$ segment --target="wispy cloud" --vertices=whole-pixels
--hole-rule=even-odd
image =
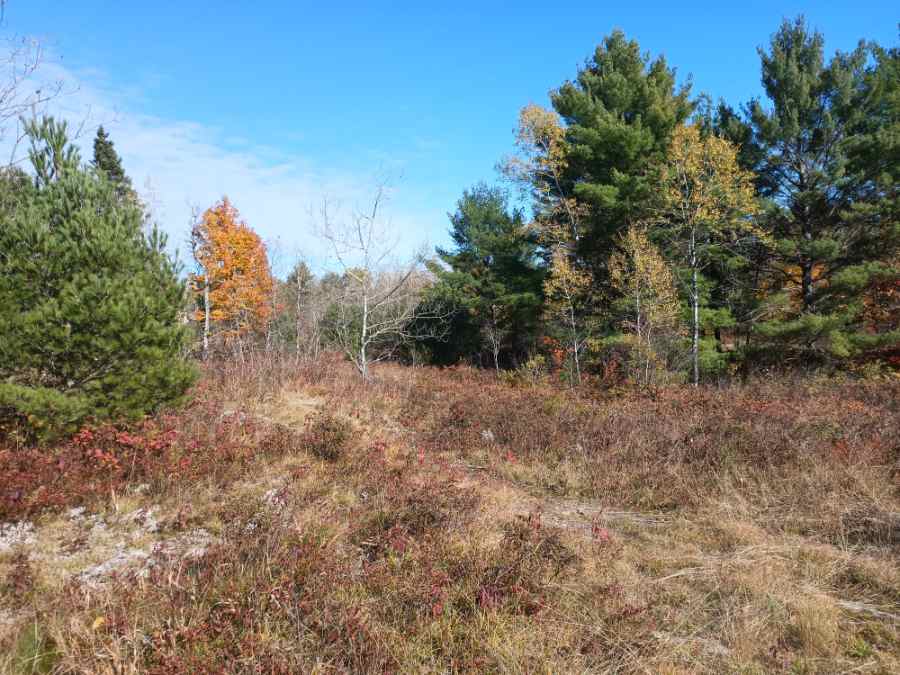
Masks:
[[[334,168],[312,158],[285,153],[282,149],[257,145],[236,130],[214,128],[189,120],[167,119],[141,112],[142,95],[132,87],[118,90],[101,71],[94,69],[75,72],[57,63],[45,63],[40,76],[49,81],[66,81],[68,93],[54,101],[49,112],[67,118],[74,127],[88,121],[78,142],[86,159],[90,157],[94,129],[101,123],[107,128],[135,185],[150,207],[154,218],[168,234],[172,246],[184,256],[192,207],[206,208],[224,195],[229,195],[248,223],[267,241],[278,241],[285,260],[300,252],[318,268],[329,267],[328,248],[316,235],[313,215],[325,197],[344,206],[344,215],[354,208],[363,206],[372,195],[374,175],[364,169],[357,172]],[[424,208],[400,180],[393,192],[391,220],[400,234],[400,255],[419,249],[427,235],[442,226],[443,214],[437,210]],[[387,165],[391,173],[402,174],[402,166]]]

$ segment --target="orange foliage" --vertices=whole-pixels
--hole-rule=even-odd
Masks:
[[[870,284],[863,296],[863,317],[870,332],[875,333],[892,331],[900,328],[900,275],[877,280]],[[900,269],[900,259],[892,264],[895,269]]]
[[[862,317],[867,331],[872,334],[887,333],[900,329],[900,277],[896,277],[877,280],[867,288],[863,296],[863,313]],[[900,371],[900,345],[894,345],[881,350],[875,355],[896,371]],[[895,269],[900,267],[896,262]]]
[[[802,304],[802,268],[798,265],[782,265],[775,268],[781,275],[762,282],[759,291],[759,297],[764,298],[780,289],[786,291],[791,301],[792,306],[799,310]],[[815,263],[812,268],[811,275],[814,288],[826,287],[828,283],[828,276],[830,271],[824,263]]]
[[[265,246],[259,236],[241,219],[237,210],[224,196],[221,201],[205,211],[200,222],[194,229],[195,248],[194,255],[203,272],[194,276],[195,287],[199,293],[209,284],[210,319],[223,325],[225,337],[232,337],[255,331],[263,332],[271,319],[274,282],[270,271]],[[202,305],[195,313],[195,319],[202,321],[205,317]]]

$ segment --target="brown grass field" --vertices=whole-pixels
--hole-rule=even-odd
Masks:
[[[0,447],[0,669],[15,673],[314,673],[353,672],[898,673],[900,661],[900,381],[760,380],[721,388],[670,387],[650,392],[574,389],[460,368],[443,370],[383,365],[367,385],[338,359],[312,363],[270,361],[208,366],[188,405],[128,428],[92,428],[53,448]]]

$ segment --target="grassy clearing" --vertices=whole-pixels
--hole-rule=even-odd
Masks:
[[[900,384],[888,382],[759,382],[723,391],[675,388],[650,394],[577,392],[546,384],[503,383],[478,371],[382,367],[374,383],[362,384],[339,362],[290,367],[276,363],[208,372],[192,407],[165,420],[179,433],[158,460],[128,472],[120,468],[131,453],[111,436],[102,449],[119,461],[80,468],[97,489],[51,489],[60,483],[48,479],[7,503],[7,517],[35,523],[33,539],[0,554],[0,665],[8,672],[443,672],[897,672],[900,668],[900,498],[897,487],[900,428]],[[83,573],[122,551],[142,551],[105,573],[86,578]],[[86,513],[73,517],[68,509],[82,505]]]

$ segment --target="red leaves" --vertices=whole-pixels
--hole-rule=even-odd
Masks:
[[[477,601],[478,605],[481,609],[490,610],[496,609],[500,606],[502,599],[501,593],[497,588],[490,586],[485,586],[479,589]]]
[[[448,574],[441,570],[437,570],[431,569],[431,581],[429,594],[431,602],[431,616],[435,619],[442,615],[444,607],[448,594],[448,588],[451,584],[451,580]]]
[[[249,459],[260,453],[279,454],[291,449],[289,444],[267,444],[263,429],[249,420],[235,421],[233,416],[223,418],[216,406],[210,407],[209,402],[200,402],[183,409],[177,414],[158,415],[126,428],[103,425],[83,429],[55,448],[0,448],[0,520],[15,520],[46,510],[55,510],[107,498],[111,491],[119,491],[131,484],[146,483],[157,490],[202,478],[222,479],[241,469]]]
[[[596,522],[591,525],[591,534],[593,539],[597,542],[603,544],[609,543],[611,540],[611,536],[608,529]]]

